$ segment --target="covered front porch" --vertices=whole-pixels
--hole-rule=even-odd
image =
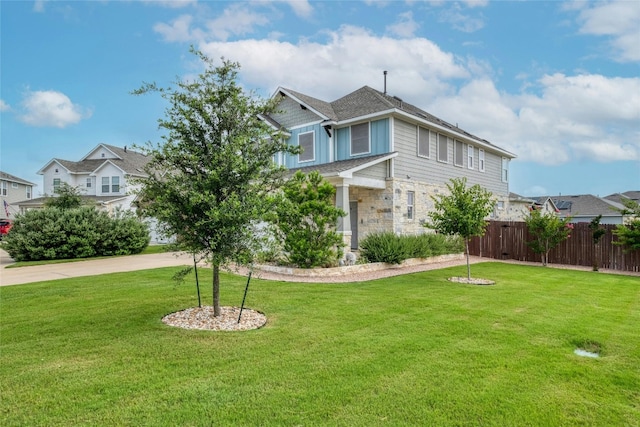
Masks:
[[[376,229],[384,225],[379,222],[385,220],[385,213],[391,213],[392,196],[384,196],[388,186],[388,180],[392,175],[392,159],[396,157],[398,153],[390,153],[381,155],[371,156],[301,168],[292,169],[291,172],[299,171],[306,173],[317,171],[336,188],[335,205],[348,214],[337,222],[337,230],[342,236],[347,249],[355,250],[359,247],[358,243],[363,231],[368,231],[372,223],[376,223]],[[367,210],[372,210],[376,212],[363,212],[361,207],[366,200]],[[387,203],[389,207],[384,207]]]

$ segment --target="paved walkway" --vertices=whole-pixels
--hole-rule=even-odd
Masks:
[[[14,262],[5,251],[0,249],[0,286],[14,285],[35,282],[66,278],[106,274],[116,272],[124,272],[173,266],[190,265],[194,262],[189,255],[170,252],[157,254],[125,256],[73,262],[24,267],[12,268],[5,268]]]

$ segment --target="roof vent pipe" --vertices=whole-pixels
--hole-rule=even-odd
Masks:
[[[384,79],[384,93],[386,96],[387,92],[387,70],[383,71]]]

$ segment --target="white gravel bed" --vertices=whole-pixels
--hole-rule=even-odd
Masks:
[[[212,306],[204,306],[202,307],[193,307],[166,315],[162,320],[165,324],[176,327],[187,329],[207,330],[216,331],[243,331],[260,328],[266,324],[267,320],[266,316],[260,312],[245,308],[242,311],[239,324],[238,319],[240,312],[240,307],[231,307],[225,306],[221,307],[221,315],[217,317],[213,316],[214,311]]]

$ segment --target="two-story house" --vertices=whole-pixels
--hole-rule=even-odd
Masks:
[[[293,171],[300,170],[306,173],[316,169],[336,187],[336,205],[348,213],[337,226],[347,244],[356,250],[359,241],[371,232],[390,231],[400,234],[424,233],[423,224],[434,205],[431,196],[447,191],[446,186],[451,178],[467,177],[469,185],[478,184],[492,192],[497,203],[492,218],[499,219],[509,206],[509,162],[515,155],[489,142],[440,119],[398,98],[366,86],[329,103],[282,87],[273,94],[278,104],[278,111],[265,119],[276,129],[282,130],[289,144],[302,147],[303,151],[298,155],[280,155],[275,161]]]
[[[43,176],[43,191],[45,195],[54,195],[59,187],[65,183],[79,190],[82,197],[94,201],[99,208],[112,212],[115,208],[130,209],[135,196],[130,183],[131,178],[145,175],[143,169],[148,160],[146,156],[138,152],[128,149],[105,144],[100,144],[78,161],[72,161],[55,158],[49,161],[38,173]],[[20,203],[20,209],[26,209],[42,207],[46,198],[46,196],[26,202]]]
[[[2,207],[0,217],[2,219],[13,219],[19,211],[18,202],[31,200],[33,197],[33,190],[36,185],[30,182],[10,174],[0,171],[0,195]]]

